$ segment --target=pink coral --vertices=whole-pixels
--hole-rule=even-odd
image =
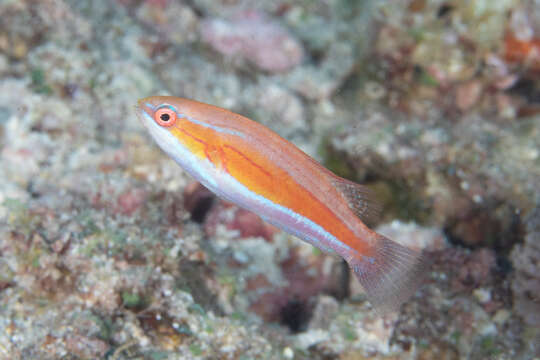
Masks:
[[[216,229],[219,224],[224,224],[228,230],[237,230],[239,233],[239,238],[256,237],[261,237],[267,241],[272,242],[273,236],[278,230],[271,225],[265,222],[258,216],[244,209],[234,207],[232,210],[233,214],[232,218],[225,213],[226,209],[230,208],[230,204],[220,201],[217,205],[212,207],[209,212],[204,225],[207,235],[212,236],[216,234]]]
[[[208,19],[201,22],[201,39],[217,51],[224,55],[244,58],[261,69],[272,73],[287,71],[299,64],[302,60],[304,51],[299,41],[292,36],[285,28],[256,11],[247,11],[239,13],[231,22],[221,19]]]
[[[140,189],[130,189],[119,195],[117,199],[117,211],[122,214],[129,215],[133,214],[142,204],[143,206],[145,199],[146,201],[147,194],[144,190]]]

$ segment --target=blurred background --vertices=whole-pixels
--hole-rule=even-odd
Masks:
[[[532,359],[540,353],[540,0],[409,0],[405,1],[287,0],[0,0],[0,359],[347,359]],[[424,251],[432,262],[426,283],[398,314],[376,315],[343,260],[329,256],[263,222],[256,216],[214,197],[157,148],[134,115],[138,98],[159,94],[186,97],[228,108],[272,128],[337,174],[369,186],[384,207],[375,229],[401,243]]]

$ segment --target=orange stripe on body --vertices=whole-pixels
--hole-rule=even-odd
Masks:
[[[313,194],[307,190],[277,164],[260,152],[252,151],[253,147],[245,140],[229,134],[217,134],[209,129],[186,120],[171,130],[174,136],[200,158],[206,158],[216,166],[225,171],[251,191],[291,210],[315,222],[344,243],[362,253],[366,253],[366,244],[359,241],[357,236],[337,217],[335,213],[324,204]],[[325,177],[319,181],[328,181]],[[208,154],[210,146],[212,153]]]
[[[202,154],[204,154],[204,157],[217,167],[224,167],[226,170],[226,164],[222,160],[223,158],[221,149],[198,137],[192,134],[188,131],[175,125],[174,129],[171,129],[171,133],[179,140],[185,139],[185,137],[181,136],[180,132],[184,134],[195,142],[201,145],[199,147],[203,147],[198,151],[193,151],[198,148],[191,143],[190,149],[201,158],[203,158]],[[183,141],[184,144],[191,142],[189,141]]]
[[[243,141],[237,141],[233,151],[225,151],[229,165],[229,174],[249,189],[275,203],[286,207],[318,224],[341,241],[359,251],[365,250],[365,244],[358,242],[358,237],[337,217],[335,213],[319,200],[315,195],[308,191],[277,164],[269,161],[267,157],[252,151],[250,152],[247,144],[242,144]],[[228,149],[234,148],[228,144]]]

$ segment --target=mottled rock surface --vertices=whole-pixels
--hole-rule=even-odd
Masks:
[[[540,170],[540,79],[538,73],[539,8],[537,0],[472,1],[369,1],[93,0],[0,1],[0,351],[0,359],[434,359],[530,359],[538,356],[538,293]],[[399,242],[422,250],[431,263],[424,286],[395,314],[376,314],[344,262],[286,234],[248,212],[214,197],[150,142],[133,111],[138,98],[160,94],[183,96],[231,109],[270,127],[340,175],[367,184],[382,204],[381,220],[370,225]]]
[[[526,223],[526,231],[524,243],[515,246],[511,254],[511,259],[515,270],[512,281],[512,286],[515,312],[520,315],[529,327],[529,339],[531,340],[530,347],[538,352],[540,350],[539,346],[540,334],[538,330],[540,323],[540,281],[540,208],[536,208],[529,216]]]

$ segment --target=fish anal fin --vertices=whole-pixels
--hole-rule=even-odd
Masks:
[[[380,205],[374,198],[373,191],[364,186],[337,176],[332,179],[333,184],[345,198],[351,210],[364,222],[371,224],[375,223],[379,217],[381,209]]]

